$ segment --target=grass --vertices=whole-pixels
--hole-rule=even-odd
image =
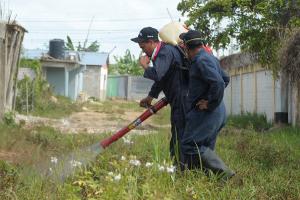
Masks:
[[[270,127],[271,129],[272,124],[268,122],[266,116],[261,114],[244,113],[246,114],[231,116],[229,116],[228,120],[227,125],[230,126],[237,128],[244,129],[253,129],[256,131],[264,131],[269,129]]]
[[[136,136],[133,140],[135,144],[130,146],[120,143],[114,144],[110,149],[99,156],[95,164],[76,176],[75,178],[69,181],[69,184],[81,189],[79,197],[85,199],[91,198],[102,199],[299,199],[300,192],[300,163],[298,156],[299,146],[286,146],[280,137],[289,137],[290,132],[282,129],[279,137],[277,132],[269,132],[269,136],[253,131],[242,130],[240,134],[222,134],[217,145],[217,151],[227,164],[237,172],[237,177],[225,184],[221,184],[215,178],[209,179],[201,172],[188,172],[184,174],[177,173],[171,174],[164,171],[160,171],[156,164],[167,166],[172,163],[168,158],[168,145],[169,137],[166,129],[155,135],[143,136]],[[140,160],[142,164],[138,167],[130,164],[130,159],[136,159]],[[146,162],[151,162],[155,163],[153,167],[149,168],[145,166]],[[115,181],[113,177],[121,173],[121,181]],[[159,146],[160,150],[158,156],[154,146]],[[125,156],[127,160],[121,160],[121,156]],[[299,145],[300,141],[298,133],[297,141]],[[109,175],[111,171],[115,175]]]
[[[170,173],[165,170],[173,163],[169,158],[169,151],[170,127],[161,127],[156,134],[142,135],[130,135],[133,144],[126,143],[121,140],[115,143],[98,156],[96,160],[88,166],[82,169],[62,183],[40,177],[30,164],[48,156],[59,155],[94,143],[104,137],[103,135],[78,134],[74,135],[62,134],[49,127],[38,127],[31,130],[25,130],[21,127],[15,126],[0,125],[0,150],[20,153],[21,149],[27,151],[26,156],[27,161],[33,154],[31,162],[19,160],[19,162],[0,162],[0,199],[102,199],[126,199],[130,200],[139,199],[184,199],[274,199],[300,199],[300,145],[300,129],[291,127],[271,129],[269,124],[265,122],[262,125],[260,116],[253,116],[229,118],[228,126],[224,128],[218,139],[216,148],[217,152],[229,166],[237,172],[237,176],[225,184],[217,181],[216,177],[208,178],[200,171],[188,171],[184,173]],[[100,104],[84,105],[94,110],[112,112],[116,109],[121,112],[128,110],[140,111],[135,102],[128,103],[118,102],[105,102]],[[168,124],[169,116],[169,108],[163,110],[152,119],[156,125]]]
[[[62,96],[57,96],[57,102],[54,102],[47,100],[46,99],[44,103],[41,103],[35,107],[32,113],[29,113],[36,116],[38,116],[52,118],[62,118],[68,116],[72,113],[81,111],[82,105],[79,103],[72,102],[70,99]]]

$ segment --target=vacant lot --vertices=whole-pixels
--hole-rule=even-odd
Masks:
[[[124,199],[243,199],[300,199],[300,129],[291,127],[279,128],[272,127],[260,116],[247,115],[229,119],[227,126],[222,132],[217,142],[217,151],[227,164],[237,172],[237,176],[225,184],[217,181],[217,177],[208,178],[201,172],[192,172],[180,173],[175,171],[168,156],[169,132],[169,108],[166,108],[153,117],[136,131],[117,142],[96,157],[95,161],[86,166],[80,168],[71,176],[61,181],[54,180],[49,177],[41,176],[36,167],[47,161],[52,161],[52,165],[59,163],[61,155],[83,148],[99,141],[109,134],[138,116],[143,110],[137,106],[136,102],[113,101],[109,102],[80,105],[81,109],[69,116],[65,116],[61,119],[55,119],[50,123],[45,119],[35,124],[25,120],[21,121],[23,125],[5,124],[0,125],[0,178],[0,199]]]

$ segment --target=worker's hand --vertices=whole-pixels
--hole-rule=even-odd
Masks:
[[[208,108],[208,101],[203,99],[201,99],[201,101],[200,99],[196,105],[196,107],[200,110],[207,110]]]
[[[141,100],[140,102],[140,106],[143,107],[147,108],[150,107],[152,102],[153,98],[149,96],[147,96],[147,97]]]
[[[146,55],[142,56],[141,56],[139,60],[140,64],[143,68],[144,70],[148,68],[150,62],[150,58]]]

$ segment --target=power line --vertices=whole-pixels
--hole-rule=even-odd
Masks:
[[[45,30],[47,29],[41,30],[41,29],[39,30],[35,29],[29,30],[31,29],[27,30],[31,33],[36,33],[59,32],[86,32],[86,29],[74,29],[76,30],[72,29],[49,29]],[[92,29],[89,31],[94,32],[137,32],[140,30],[138,29]]]
[[[72,19],[68,20],[62,19],[50,19],[52,18],[46,19],[39,19],[37,20],[36,18],[30,19],[29,18],[27,19],[23,18],[25,19],[18,19],[18,21],[23,22],[41,23],[46,22],[64,23],[65,22],[90,22],[90,19]],[[95,19],[94,22],[117,22],[130,21],[134,22],[135,21],[141,21],[154,20],[169,19],[169,17],[156,17],[154,18],[131,18],[123,19],[125,18],[105,19]],[[180,18],[179,16],[178,18]]]

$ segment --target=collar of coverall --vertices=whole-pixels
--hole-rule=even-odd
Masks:
[[[212,54],[213,56],[212,51],[209,47],[207,48],[204,47],[206,46],[201,46],[200,50],[199,51],[194,57],[194,59],[193,57],[191,61],[192,63],[196,62],[197,58],[200,54],[204,52],[210,54],[211,56]]]
[[[162,41],[161,43],[160,41],[154,50],[152,54],[151,59],[153,61],[155,61],[160,50],[162,46]]]

